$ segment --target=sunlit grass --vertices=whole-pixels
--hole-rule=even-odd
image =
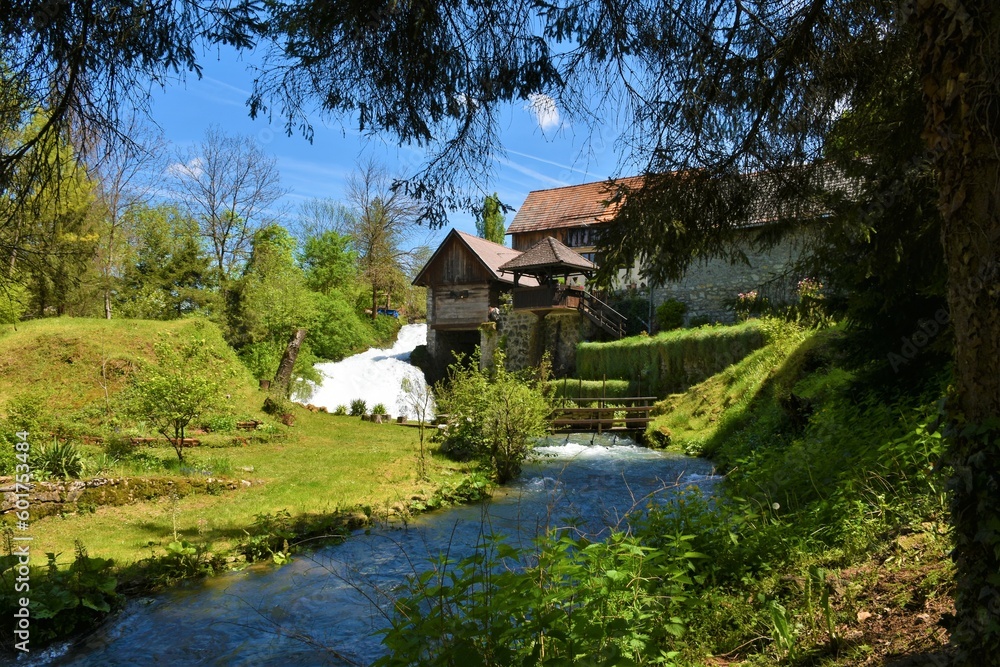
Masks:
[[[223,448],[190,449],[185,467],[205,472],[227,467],[232,471],[221,477],[250,482],[251,486],[214,495],[199,493],[176,499],[165,497],[125,506],[97,508],[94,512],[49,517],[33,523],[34,557],[43,561],[45,552],[61,553],[66,561],[72,554],[75,540],[80,540],[92,556],[110,557],[123,564],[151,555],[173,540],[175,524],[178,536],[216,551],[227,551],[251,528],[256,516],[286,510],[293,516],[330,514],[368,504],[376,514],[399,502],[407,503],[414,494],[430,494],[441,482],[457,483],[465,467],[435,456],[428,460],[429,481],[417,480],[418,429],[364,422],[359,419],[296,410],[296,423],[284,440]],[[165,446],[143,450],[146,456],[160,457],[170,465],[149,475],[176,475],[176,455]]]

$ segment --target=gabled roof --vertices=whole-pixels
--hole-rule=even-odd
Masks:
[[[512,273],[502,270],[501,265],[519,256],[521,252],[476,236],[452,229],[413,281],[413,285],[421,285],[425,275],[443,250],[453,238],[465,247],[469,252],[487,271],[496,281],[513,284],[514,278]],[[526,286],[531,286],[538,283],[530,279],[522,279],[521,283]]]
[[[543,269],[568,270],[572,272],[589,272],[597,269],[596,265],[556,239],[551,237],[547,237],[518,256],[503,264],[500,268],[506,271],[515,271],[519,273],[529,273]]]
[[[613,217],[615,209],[604,204],[610,197],[608,180],[584,184],[530,192],[508,229],[506,234],[511,234],[571,227],[579,227],[607,221]],[[642,183],[642,176],[617,179],[614,183],[634,188],[640,187]]]

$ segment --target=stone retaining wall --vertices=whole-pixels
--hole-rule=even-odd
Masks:
[[[182,496],[200,492],[205,493],[248,487],[253,485],[252,481],[206,477],[177,479],[161,478],[100,478],[55,482],[33,482],[30,486],[29,499],[32,520],[66,511],[76,511],[78,504],[86,504],[93,507],[105,505],[122,505],[174,494]],[[0,516],[14,511],[17,499],[16,486],[12,477],[0,478]]]

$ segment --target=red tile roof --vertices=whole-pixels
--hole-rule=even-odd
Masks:
[[[608,181],[601,181],[585,184],[530,192],[508,229],[507,234],[540,231],[569,227],[577,227],[606,221],[613,217],[614,211],[603,204],[610,196]],[[620,178],[614,182],[638,189],[642,182],[642,176]]]

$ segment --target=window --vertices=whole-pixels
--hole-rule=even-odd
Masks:
[[[588,247],[594,245],[596,238],[596,234],[594,229],[590,227],[578,228],[568,230],[567,235],[567,240],[566,245],[570,247]]]

